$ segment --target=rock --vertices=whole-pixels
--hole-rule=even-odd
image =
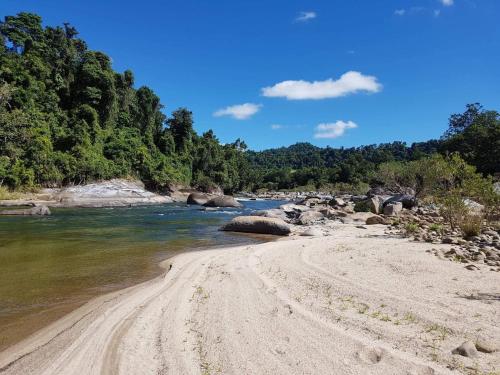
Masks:
[[[299,224],[305,225],[309,225],[315,222],[324,218],[324,216],[321,212],[312,210],[310,211],[304,212],[299,216],[298,220]]]
[[[400,202],[391,202],[385,206],[383,211],[385,215],[390,216],[398,216],[402,210],[403,208],[403,204]]]
[[[300,234],[302,236],[310,236],[312,237],[323,236],[323,232],[317,228],[311,228],[305,231]]]
[[[203,206],[208,207],[242,207],[242,204],[235,200],[234,197],[225,195],[223,196],[218,196],[211,199],[204,203]]]
[[[367,225],[382,224],[386,224],[386,220],[383,217],[376,215],[372,216],[371,216],[366,219],[366,223]]]
[[[281,219],[256,216],[240,216],[234,218],[228,223],[221,227],[220,230],[225,231],[243,232],[264,234],[281,235],[288,235],[290,232],[290,226]]]
[[[376,195],[390,195],[388,196],[397,195],[410,195],[414,196],[415,195],[415,191],[411,188],[398,186],[399,187],[390,187],[376,186],[378,187],[371,188],[367,193],[368,197],[372,197]]]
[[[481,337],[479,337],[476,341],[475,346],[478,351],[485,353],[492,353],[498,351],[500,346],[499,344]]]
[[[365,195],[355,195],[351,196],[351,198],[352,202],[356,203],[358,202],[367,200],[369,198]]]
[[[384,203],[386,205],[390,203],[401,203],[403,208],[410,209],[416,206],[417,205],[417,201],[414,195],[404,194],[397,194],[387,199]]]
[[[144,205],[156,205],[173,202],[172,198],[168,196],[159,195],[146,190],[144,184],[140,181],[136,181],[121,179],[114,179],[83,185],[72,186],[59,189],[45,189],[44,194],[49,195],[51,201],[44,204],[51,207],[90,207],[94,208],[107,207],[120,207]]]
[[[467,341],[463,343],[458,347],[452,350],[452,354],[458,354],[463,356],[472,358],[477,356],[479,354],[478,353],[475,346],[473,342],[469,341]]]
[[[310,208],[306,206],[294,204],[285,204],[278,207],[286,213],[299,213],[303,212],[311,210],[310,209]]]
[[[338,206],[343,207],[347,204],[342,198],[334,197],[333,199],[329,201],[329,205],[332,206]]]
[[[209,201],[210,199],[214,198],[214,195],[206,193],[198,192],[193,192],[188,196],[187,200],[187,204],[192,205],[203,205]]]
[[[479,214],[484,211],[484,206],[470,199],[464,199],[463,201],[467,208],[473,213]]]
[[[284,220],[285,222],[288,218],[285,212],[279,209],[271,209],[267,210],[263,210],[254,212],[253,215],[258,216],[273,218],[278,218]]]
[[[445,244],[454,244],[456,243],[456,239],[455,239],[451,237],[445,237],[442,239],[442,243]]]
[[[479,270],[479,266],[478,268],[477,266],[473,264],[468,264],[470,265],[465,266],[465,268],[472,271],[477,270]]]
[[[383,200],[378,196],[374,196],[369,199],[369,207],[371,212],[375,214],[380,214],[383,208]]]
[[[46,216],[51,215],[51,212],[49,208],[45,206],[38,206],[31,208],[27,209],[9,210],[0,210],[0,215],[13,216]]]

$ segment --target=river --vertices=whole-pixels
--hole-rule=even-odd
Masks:
[[[204,211],[198,206],[179,204],[127,208],[99,209],[53,209],[50,217],[0,217],[0,351],[97,296],[153,278],[162,272],[159,263],[177,253],[196,249],[266,241],[267,237],[253,236],[218,231],[219,226],[237,215],[246,215],[255,210],[274,208],[284,202],[278,201],[246,201],[244,208]]]

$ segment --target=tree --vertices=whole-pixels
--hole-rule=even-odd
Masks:
[[[445,153],[450,153],[457,152],[470,164],[474,165],[478,171],[484,174],[493,174],[500,173],[500,112],[489,110],[483,110],[482,106],[476,103],[467,105],[465,113],[459,114],[455,114],[450,117],[449,128],[443,137],[441,151]]]

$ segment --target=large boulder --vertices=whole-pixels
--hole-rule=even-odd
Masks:
[[[415,196],[415,191],[411,188],[407,187],[397,186],[390,187],[384,186],[376,186],[378,187],[371,188],[367,193],[368,197],[372,197],[378,195],[384,195],[389,196],[401,194],[411,195]]]
[[[314,223],[324,218],[324,214],[323,213],[319,211],[312,210],[310,211],[304,212],[300,215],[298,219],[298,223],[304,225],[309,225]]]
[[[228,223],[221,227],[220,230],[224,231],[228,231],[252,233],[279,235],[287,235],[291,232],[289,225],[282,220],[277,218],[270,218],[258,216],[240,216],[234,218]]]
[[[194,192],[190,194],[189,195],[187,199],[187,204],[194,205],[203,205],[209,201],[210,199],[214,198],[214,195],[206,193],[200,192]]]
[[[225,195],[223,196],[218,196],[211,199],[204,203],[203,206],[208,207],[242,207],[242,204],[235,200],[234,197]]]
[[[285,212],[279,209],[269,209],[267,210],[262,210],[254,212],[253,215],[258,216],[272,218],[277,218],[281,219],[285,221],[289,219],[288,218]]]
[[[334,207],[337,206],[342,207],[346,206],[347,202],[346,204],[345,200],[339,197],[334,197],[329,201],[329,205]]]
[[[373,196],[368,200],[370,211],[375,214],[379,214],[383,212],[384,202],[389,198],[386,196],[374,195],[376,196]]]
[[[417,201],[415,196],[414,195],[406,194],[398,194],[393,196],[392,196],[384,201],[384,205],[386,205],[392,203],[401,203],[403,208],[410,209],[416,206],[417,205]]]
[[[385,206],[383,211],[384,215],[389,216],[398,216],[401,212],[403,208],[403,203],[399,202],[393,202],[386,205]]]
[[[17,216],[46,216],[51,215],[50,209],[48,207],[44,206],[38,206],[31,208],[27,209],[9,210],[2,210],[0,211],[0,215]]]

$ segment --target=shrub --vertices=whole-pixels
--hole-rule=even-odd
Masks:
[[[434,223],[429,226],[429,230],[438,233],[442,233],[443,231],[443,226],[439,224],[435,223]]]
[[[20,195],[19,193],[10,191],[10,190],[3,186],[0,186],[0,200],[10,200],[17,199],[21,196]]]
[[[365,201],[360,201],[355,203],[354,210],[356,212],[370,212],[370,204],[368,200],[363,200]]]
[[[466,215],[463,219],[459,224],[459,226],[465,238],[473,237],[474,236],[478,236],[481,232],[482,225],[483,221],[483,217],[480,215]]]
[[[416,233],[418,231],[419,227],[417,223],[407,223],[405,226],[405,233],[408,237],[409,236]]]
[[[453,191],[443,197],[439,199],[440,205],[440,213],[446,221],[451,225],[452,229],[457,229],[459,226],[469,214],[469,210],[460,194],[456,191]]]

